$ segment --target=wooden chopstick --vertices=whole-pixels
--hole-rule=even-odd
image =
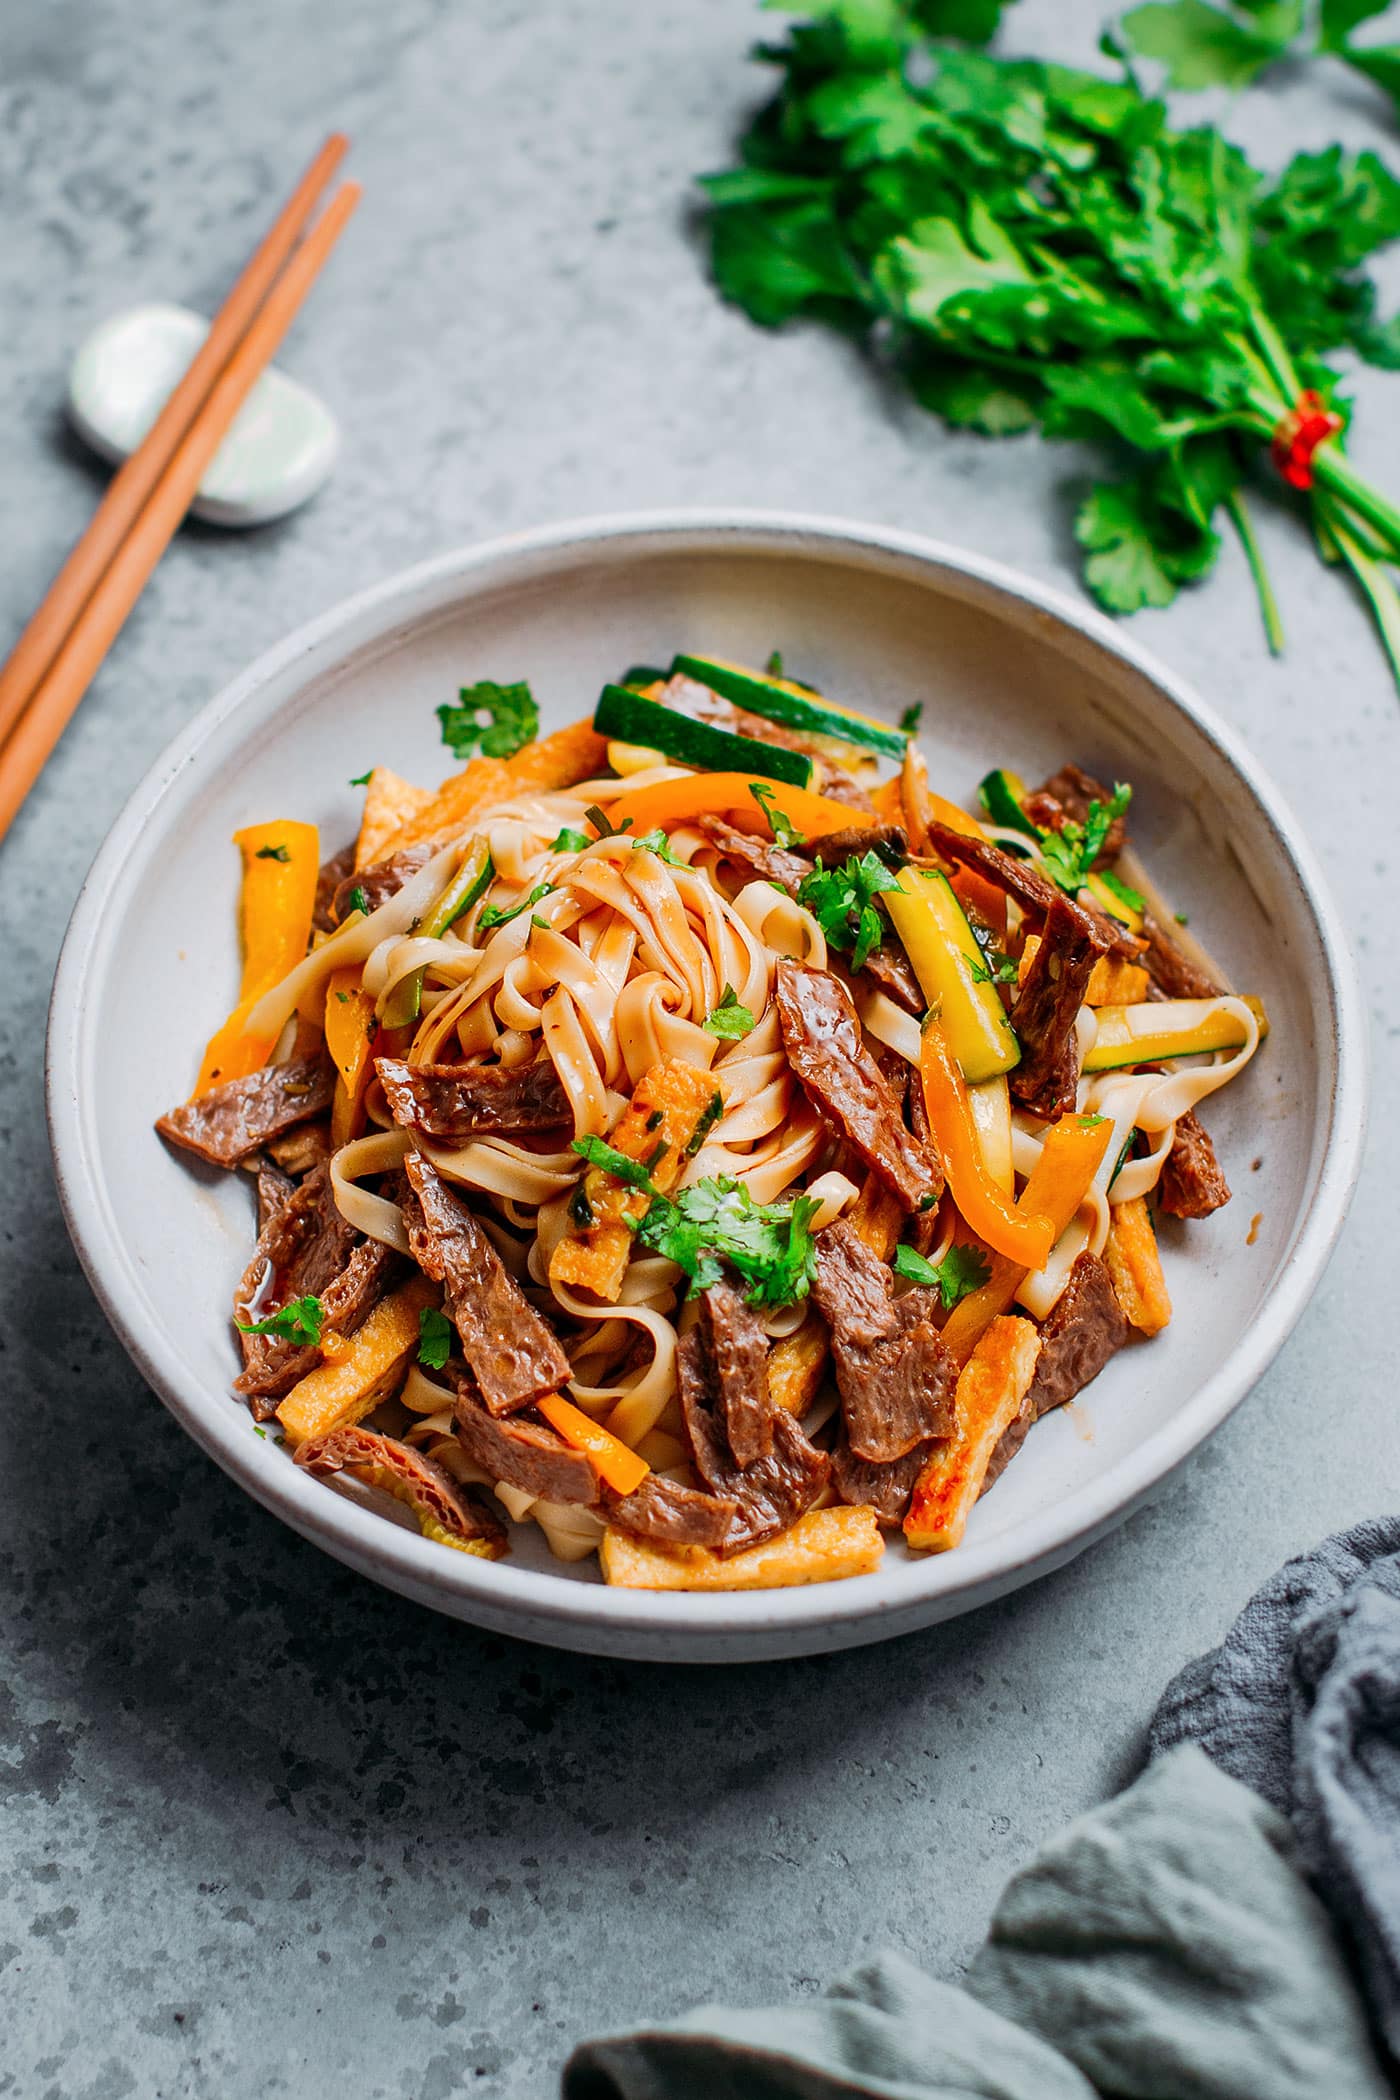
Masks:
[[[0,672],[0,744],[9,733],[54,660],[96,584],[141,511],[284,264],[347,149],[347,137],[336,132],[327,138],[216,316],[205,339],[144,440],[116,473],[97,509]]]
[[[216,380],[131,529],[121,541],[0,752],[0,833],[3,837],[186,512],[204,472],[252,386],[274,354],[360,198],[360,185],[349,181],[341,186],[316,225],[296,248]]]

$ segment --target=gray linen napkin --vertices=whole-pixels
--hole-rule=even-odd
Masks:
[[[1189,1664],[1166,1690],[1148,1731],[1154,1757],[1187,1740],[1197,1741],[1219,1767],[1251,1787],[1291,1820],[1299,1860],[1354,1948],[1377,2024],[1400,2062],[1400,1516],[1367,1520],[1286,1563],[1250,1600],[1220,1647]]]
[[[1371,2049],[1365,2016],[1319,1903],[1289,1862],[1290,1841],[1284,1820],[1189,1746],[1155,1763],[1126,1794],[1070,1824],[1008,1886],[965,1992],[930,1979],[897,1955],[885,1954],[853,1973],[823,2000],[761,2012],[708,2006],[664,2027],[582,2045],[563,2073],[564,2100],[852,2100],[1089,2100],[1094,2091],[1126,2100],[1386,2100],[1390,2090]]]

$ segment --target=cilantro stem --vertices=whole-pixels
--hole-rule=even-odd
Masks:
[[[1251,516],[1240,491],[1237,487],[1225,498],[1225,506],[1237,533],[1254,582],[1269,651],[1275,657],[1282,656],[1284,649],[1284,632],[1278,605]]]
[[[1389,548],[1400,554],[1400,510],[1361,476],[1348,456],[1335,440],[1320,445],[1313,456],[1314,482],[1375,528]]]
[[[1354,535],[1335,513],[1330,512],[1326,521],[1337,546],[1369,603],[1396,679],[1400,685],[1400,596],[1383,568],[1367,554]]]

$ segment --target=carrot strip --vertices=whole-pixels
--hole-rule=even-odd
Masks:
[[[602,1425],[593,1420],[560,1394],[543,1397],[537,1404],[539,1411],[565,1442],[585,1453],[601,1481],[623,1497],[632,1493],[651,1470],[648,1463]]]
[[[333,972],[327,983],[324,1028],[327,1049],[337,1068],[338,1079],[332,1110],[331,1141],[336,1150],[355,1136],[363,1119],[363,1100],[372,1071],[371,1049],[375,1033],[375,1001],[360,989],[361,967],[355,964]]]
[[[753,831],[767,833],[768,827],[751,792],[753,777],[744,773],[717,772],[688,775],[650,787],[629,791],[611,790],[604,806],[614,824],[629,816],[636,834],[685,822],[705,814],[726,815]],[[762,781],[757,784],[771,792],[772,805],[786,815],[800,833],[812,838],[838,831],[872,826],[874,819],[869,813],[786,783]]]
[[[1017,1208],[1049,1221],[1056,1242],[1074,1219],[1113,1134],[1111,1119],[1082,1118],[1071,1112],[1046,1133],[1040,1157],[1023,1190]],[[944,1342],[959,1363],[965,1363],[993,1321],[1008,1310],[1030,1266],[994,1252],[988,1280],[954,1307],[942,1331]]]
[[[233,836],[243,859],[240,923],[243,962],[238,1006],[207,1044],[192,1099],[228,1080],[244,1076],[264,1065],[276,1038],[245,1033],[246,1017],[259,998],[302,960],[309,944],[319,865],[319,840],[316,826],[281,820],[245,828]]]
[[[968,1098],[966,1083],[937,1020],[927,1021],[921,1036],[920,1071],[925,1108],[958,1209],[971,1228],[996,1252],[1033,1270],[1044,1266],[1057,1236],[1050,1221],[1025,1202],[1016,1205],[985,1169],[977,1126]]]
[[[607,742],[593,728],[591,719],[582,719],[526,746],[505,762],[518,790],[556,791],[570,788],[600,772],[607,759]]]

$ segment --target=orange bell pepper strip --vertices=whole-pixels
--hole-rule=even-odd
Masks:
[[[246,1034],[244,1024],[248,1013],[259,998],[305,957],[310,939],[320,861],[318,831],[313,825],[284,820],[248,827],[233,835],[243,859],[240,923],[243,963],[238,1005],[207,1046],[193,1093],[195,1098],[215,1086],[250,1073],[265,1063],[276,1039]]]
[[[1049,1224],[1056,1242],[1073,1221],[1110,1143],[1114,1126],[1109,1118],[1086,1118],[1070,1112],[1047,1131],[1039,1160],[1028,1178],[1017,1207]],[[953,1308],[942,1331],[944,1342],[960,1365],[966,1362],[993,1321],[1008,1311],[1030,1266],[994,1252],[987,1281]],[[1044,1257],[1033,1266],[1044,1266]]]
[[[327,982],[324,1027],[326,1046],[338,1073],[332,1111],[331,1142],[337,1149],[355,1136],[363,1115],[363,1100],[372,1071],[371,1050],[375,1033],[375,1001],[360,989],[361,971],[357,964],[333,972]]]
[[[537,1404],[541,1414],[563,1440],[586,1455],[599,1479],[619,1495],[626,1496],[635,1490],[651,1470],[647,1462],[609,1431],[562,1396],[557,1394],[544,1397]]]
[[[642,835],[658,826],[666,828],[709,814],[728,816],[750,830],[768,833],[768,826],[751,791],[756,776],[735,772],[697,773],[625,793],[621,782],[616,793],[610,789],[603,806],[615,825],[630,816],[634,834]],[[871,827],[875,821],[872,814],[787,783],[758,780],[759,787],[772,790],[772,805],[786,815],[800,833],[811,839],[846,829]]]
[[[920,1071],[924,1105],[957,1208],[972,1230],[995,1252],[1031,1271],[1044,1266],[1058,1234],[1051,1220],[1023,1199],[1019,1206],[987,1172],[965,1081],[937,1019],[924,1024],[921,1038]]]

